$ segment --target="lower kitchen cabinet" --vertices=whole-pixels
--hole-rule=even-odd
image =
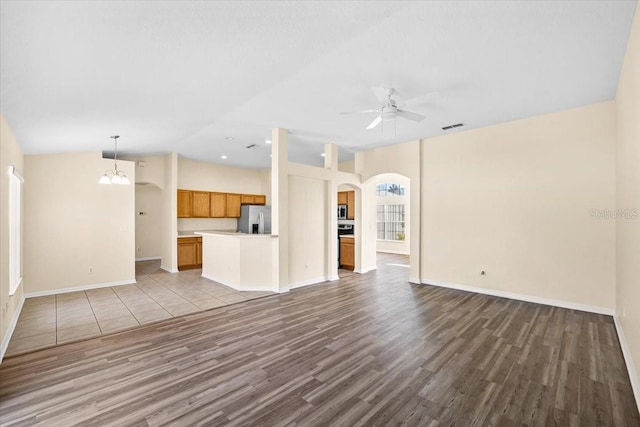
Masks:
[[[182,238],[178,238],[177,250],[178,254],[178,270],[183,270],[187,269],[200,268],[202,267],[202,237],[186,237]]]
[[[355,249],[354,241],[354,237],[340,237],[340,260],[341,268],[350,270],[354,269],[355,260],[354,247]]]

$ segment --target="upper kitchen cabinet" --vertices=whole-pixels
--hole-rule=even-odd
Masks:
[[[255,195],[254,198],[254,204],[257,205],[266,205],[266,195]]]
[[[227,213],[227,193],[210,192],[210,217],[215,218],[225,218]]]
[[[337,204],[340,205],[347,205],[347,219],[355,219],[355,191],[338,191]]]
[[[206,218],[210,217],[210,193],[201,191],[192,191],[192,217],[199,218]]]
[[[252,205],[254,204],[255,196],[253,195],[246,194],[242,194],[241,197],[241,204],[247,204]]]
[[[355,191],[348,191],[347,194],[347,219],[355,219]]]
[[[231,218],[239,218],[240,216],[242,194],[226,193],[226,217]]]
[[[177,218],[188,218],[192,217],[193,192],[188,190],[177,190]]]
[[[339,205],[346,205],[347,203],[347,192],[345,191],[340,191],[342,192],[338,192],[337,203]]]

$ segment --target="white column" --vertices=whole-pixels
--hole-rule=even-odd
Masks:
[[[324,160],[324,168],[332,171],[330,178],[326,181],[327,197],[327,253],[327,275],[330,280],[338,280],[338,251],[337,247],[338,243],[337,230],[337,185],[335,172],[338,172],[338,146],[331,143],[326,143],[324,150],[325,155]]]
[[[288,264],[289,256],[288,203],[288,133],[286,129],[276,128],[272,130],[272,161],[271,197],[272,213],[272,235],[278,235],[278,250],[273,252],[273,269],[272,271],[274,282],[278,284],[279,292],[285,292],[289,290]]]

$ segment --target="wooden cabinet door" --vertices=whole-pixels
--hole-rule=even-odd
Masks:
[[[202,243],[202,239],[200,236],[197,240],[196,247],[196,263],[200,268],[202,265],[202,247],[203,247]]]
[[[215,218],[222,218],[226,217],[227,196],[226,193],[221,193],[212,192],[210,195],[210,217]]]
[[[197,265],[197,238],[178,238],[178,270],[181,270],[189,268],[195,268]]]
[[[203,218],[208,218],[210,215],[210,197],[209,192],[199,191],[192,191],[192,217]]]
[[[188,218],[192,217],[192,207],[193,195],[191,191],[187,190],[178,190],[177,199],[177,218]]]
[[[265,205],[266,203],[266,195],[255,195],[254,198],[254,204],[259,205]]]
[[[342,191],[344,192],[338,192],[337,203],[337,204],[342,205],[347,204],[347,192],[346,192]]]
[[[348,191],[347,194],[347,219],[355,219],[355,191]]]
[[[241,204],[246,204],[253,205],[254,203],[255,198],[254,195],[242,194],[241,197]]]
[[[354,269],[354,263],[355,259],[354,252],[354,238],[340,238],[340,263],[342,268],[352,270]]]
[[[227,193],[226,196],[226,217],[233,218],[239,218],[240,216],[241,198],[241,194]]]

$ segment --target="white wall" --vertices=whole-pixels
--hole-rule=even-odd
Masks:
[[[136,260],[143,260],[151,258],[161,258],[162,250],[162,235],[163,231],[162,222],[162,190],[157,186],[152,184],[135,186],[135,234]]]
[[[3,345],[2,351],[8,343],[10,324],[17,322],[18,310],[24,291],[26,282],[23,278],[23,283],[18,288],[14,295],[9,295],[9,208],[8,204],[9,194],[9,178],[7,171],[9,166],[15,166],[24,177],[24,157],[20,147],[4,117],[0,114],[0,234],[0,341]],[[23,184],[23,190],[30,184],[28,180]],[[0,360],[3,355],[0,350]],[[24,203],[23,205],[23,217],[24,215]],[[23,220],[23,230],[25,225]],[[23,248],[25,247],[23,240]]]
[[[177,272],[177,236],[178,232],[177,219],[178,158],[176,153],[170,153],[163,158],[163,173],[162,212],[162,240],[161,249],[162,253],[161,268],[170,272]]]
[[[636,10],[616,97],[617,127],[617,167],[616,204],[621,213],[627,210],[631,211],[629,216],[621,216],[616,219],[616,288],[617,294],[616,309],[619,322],[628,346],[627,354],[630,374],[635,391],[637,401],[640,407],[640,379],[637,374],[640,370],[640,4]]]
[[[615,110],[613,101],[453,134],[423,141],[423,199],[422,226],[424,230],[422,282],[443,282],[509,292],[612,309],[615,305],[615,222],[593,218],[590,211],[615,206]]]
[[[325,181],[306,177],[294,176],[289,176],[289,222],[288,226],[290,239],[289,244],[289,281],[291,287],[322,281],[327,277],[326,238],[328,231],[326,209],[327,198]]]
[[[113,169],[113,159],[103,159],[100,152],[25,156],[25,177],[28,182],[24,189],[24,229],[25,239],[24,274],[26,285],[25,293],[54,291],[81,286],[135,281],[135,252],[134,185],[102,185],[97,182],[106,169]],[[133,182],[135,173],[133,162],[119,161],[118,165]]]

